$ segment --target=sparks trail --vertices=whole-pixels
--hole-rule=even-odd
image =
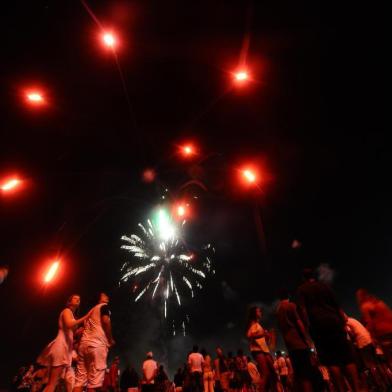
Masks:
[[[250,45],[251,35],[251,29],[253,17],[253,2],[251,1],[247,9],[245,24],[245,31],[239,59],[239,66],[242,67],[246,66]]]
[[[88,13],[101,30],[104,31],[103,25],[101,23],[89,6],[86,2],[87,1],[81,0],[81,2],[83,6]]]
[[[163,315],[167,319],[171,306],[181,307],[185,299],[194,298],[198,290],[203,289],[203,283],[208,276],[215,273],[212,266],[212,259],[211,252],[215,252],[210,244],[203,247],[199,255],[189,252],[181,236],[181,231],[186,224],[185,220],[180,224],[175,225],[165,211],[160,210],[156,221],[147,220],[145,224],[138,223],[139,234],[124,235],[121,239],[127,243],[120,247],[130,253],[132,258],[124,263],[120,283],[132,281],[136,302],[149,295],[152,300],[156,300],[163,307]]]
[[[122,69],[116,52],[115,51],[113,52],[116,64],[119,74],[123,90],[126,100],[129,112],[130,118],[131,121],[135,131],[138,136],[138,140],[140,137],[140,133],[138,131],[138,126],[136,120],[136,118],[133,107],[128,90],[126,84],[125,76]],[[142,145],[141,141],[139,140],[139,145]]]
[[[141,132],[138,132],[138,127],[134,111],[129,92],[127,88],[125,76],[120,64],[118,56],[115,48],[114,41],[110,43],[106,42],[112,51],[114,59],[115,59],[116,67],[118,71],[123,91],[127,105],[131,122],[137,137],[138,142],[141,149],[143,146],[142,140],[140,140],[141,136]],[[86,2],[85,0],[81,0],[82,5],[93,20],[105,35],[106,31],[103,25]]]

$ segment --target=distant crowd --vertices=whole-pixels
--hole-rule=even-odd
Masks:
[[[107,392],[250,392],[327,391],[331,392],[362,391],[392,391],[392,311],[386,303],[363,289],[357,290],[357,301],[361,316],[361,322],[344,313],[330,287],[316,279],[311,269],[304,269],[303,281],[293,295],[283,289],[279,293],[280,299],[276,309],[276,321],[287,351],[276,351],[276,331],[263,329],[262,308],[255,306],[249,310],[246,334],[249,344],[249,356],[240,350],[225,353],[222,347],[217,347],[213,357],[203,349],[195,345],[171,381],[162,364],[155,360],[152,352],[148,352],[143,363],[138,367],[120,363],[120,357],[115,357],[111,365],[107,366],[108,351],[115,343],[112,335],[108,294],[100,293],[97,304],[82,318],[75,317],[80,304],[80,295],[71,295],[66,307],[60,314],[58,335],[40,354],[35,364],[27,368],[22,367],[12,381],[12,389],[16,392],[77,392],[99,390]]]

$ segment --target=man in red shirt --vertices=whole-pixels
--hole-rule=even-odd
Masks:
[[[280,300],[276,310],[276,315],[279,327],[281,333],[293,364],[295,380],[298,388],[304,392],[309,392],[313,391],[312,380],[314,371],[311,361],[310,349],[311,345],[306,330],[298,313],[296,305],[289,300],[289,295],[287,290],[280,290],[279,296]],[[279,357],[282,358],[281,362],[285,359],[281,356]]]

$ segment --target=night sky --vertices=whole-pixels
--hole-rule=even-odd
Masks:
[[[9,278],[0,286],[1,337],[0,384],[5,385],[18,366],[32,362],[43,348],[55,335],[58,314],[69,294],[76,292],[82,295],[82,314],[92,305],[95,293],[102,289],[111,292],[114,333],[117,344],[114,352],[139,366],[145,352],[153,348],[159,360],[169,353],[166,365],[175,369],[195,341],[211,350],[220,342],[227,351],[247,346],[243,337],[247,306],[258,302],[271,311],[279,287],[293,289],[299,284],[302,267],[328,263],[334,274],[333,285],[345,310],[357,315],[354,293],[362,285],[391,303],[390,279],[391,233],[390,150],[383,115],[383,103],[385,71],[382,23],[377,23],[381,10],[353,8],[332,2],[322,7],[318,2],[218,1],[89,1],[90,6],[102,24],[119,34],[118,60],[123,73],[124,86],[113,55],[99,42],[100,29],[79,1],[29,1],[2,5],[1,115],[0,176],[16,173],[26,179],[22,191],[0,199],[0,263],[10,266]],[[120,250],[120,236],[131,232],[159,201],[166,186],[172,193],[190,177],[203,181],[209,191],[198,193],[189,238],[195,246],[209,241],[216,247],[215,273],[190,309],[192,321],[186,338],[168,339],[158,311],[147,301],[134,305],[128,289],[118,288],[119,270],[127,254]],[[248,192],[235,182],[235,171],[243,161],[259,162],[265,176],[259,192]],[[231,73],[237,66],[246,37],[251,39],[246,61],[254,80],[242,88],[232,88]],[[47,106],[38,110],[26,107],[21,92],[29,85],[42,85],[49,99]],[[41,277],[48,261],[59,255],[64,262],[58,281],[44,290]],[[191,139],[200,147],[199,159],[185,164],[176,154],[177,145]],[[255,199],[261,207],[267,250],[263,256],[254,217]],[[142,183],[142,171],[149,166],[155,168],[158,180],[152,184]],[[295,238],[303,244],[299,250],[290,246]],[[273,318],[267,315],[266,326],[273,327]]]

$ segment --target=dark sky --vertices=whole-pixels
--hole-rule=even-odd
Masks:
[[[390,150],[383,115],[384,80],[386,72],[383,24],[378,22],[382,10],[356,8],[331,2],[322,6],[318,2],[218,1],[175,1],[92,1],[88,3],[103,25],[117,30],[121,39],[118,56],[130,102],[129,106],[114,58],[99,45],[99,28],[78,1],[34,1],[2,5],[1,106],[2,110],[0,174],[16,172],[28,179],[23,193],[0,199],[0,264],[10,265],[9,277],[0,287],[0,310],[2,315],[0,372],[2,385],[17,366],[31,362],[56,332],[56,318],[69,293],[81,292],[84,312],[98,289],[108,289],[113,295],[113,320],[118,354],[137,362],[151,346],[164,353],[158,342],[163,330],[156,310],[147,303],[134,306],[126,290],[116,288],[124,255],[119,248],[121,235],[132,231],[158,201],[162,191],[158,184],[143,184],[140,173],[147,167],[156,167],[159,182],[173,191],[187,179],[196,175],[209,187],[198,199],[191,233],[193,243],[213,242],[216,249],[216,274],[191,308],[193,320],[187,339],[166,342],[166,351],[172,352],[171,367],[195,339],[212,349],[215,343],[224,343],[233,350],[243,344],[242,331],[247,305],[257,302],[271,308],[278,287],[297,287],[302,267],[328,263],[335,272],[334,286],[345,309],[355,312],[354,290],[363,285],[389,301],[391,238]],[[246,159],[260,162],[269,176],[258,195],[248,195],[232,181],[237,165]],[[230,73],[238,63],[245,36],[251,39],[246,61],[255,80],[243,89],[231,89]],[[202,164],[182,164],[174,154],[177,144],[190,137],[199,144],[202,157],[212,156]],[[39,281],[45,262],[58,253],[64,261],[63,273],[56,285],[43,290]],[[27,110],[20,95],[24,87],[36,84],[43,86],[50,100],[43,110]],[[254,220],[254,198],[260,203],[268,251],[263,257]],[[293,239],[301,240],[302,248],[294,251],[290,246]]]

